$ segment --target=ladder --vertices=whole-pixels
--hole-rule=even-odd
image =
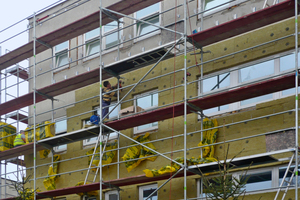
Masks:
[[[84,183],[85,185],[87,181],[88,182],[93,182],[93,184],[96,180],[96,179],[99,169],[100,161],[97,167],[96,171],[94,175],[93,181],[89,181],[88,178],[91,171],[92,164],[95,157],[96,152],[98,147],[99,144],[100,148],[102,148],[99,143],[100,143],[100,134],[97,138],[96,144],[95,145],[93,154],[91,159],[90,162],[89,166]],[[109,135],[111,134],[107,133],[109,134],[104,134],[102,135],[103,139],[102,141],[104,141],[104,145],[103,149],[102,154],[101,154],[99,159],[102,159],[103,156],[106,148],[107,143],[109,139]]]
[[[279,194],[283,188],[282,188],[285,182],[286,184],[285,188],[284,193],[281,199],[283,200],[285,197],[292,182],[295,175],[295,174],[299,174],[295,172],[296,168],[295,166],[293,170],[291,170],[291,166],[294,164],[299,166],[300,161],[298,158],[298,163],[295,163],[294,160],[295,160],[295,156],[297,153],[295,152],[292,156],[290,160],[287,168],[283,177],[280,185],[278,189],[275,197],[274,200],[278,200],[277,199],[279,195]],[[287,177],[288,173],[291,173],[291,176],[290,176],[287,181]]]

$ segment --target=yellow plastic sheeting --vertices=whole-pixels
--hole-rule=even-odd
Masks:
[[[180,165],[177,164],[173,162],[172,161],[171,165],[167,165],[158,170],[154,169],[151,170],[147,169],[143,170],[144,174],[145,172],[146,177],[152,177],[157,176],[168,173],[175,172],[180,169]],[[181,157],[177,158],[174,160],[182,164],[184,163],[183,160],[185,160]]]
[[[116,153],[116,151],[111,151],[104,153],[102,159],[102,165],[110,164],[112,161]],[[99,147],[98,147],[94,156],[93,163],[92,161],[92,166],[94,167],[99,165],[100,157],[99,153],[100,149]],[[115,141],[111,143],[107,143],[105,151],[112,150],[117,148],[117,142]],[[86,155],[92,155],[88,157],[88,165],[90,164],[92,157],[93,151],[94,153],[94,148],[93,148],[87,152]],[[94,171],[96,171],[96,169],[91,169]],[[102,149],[103,151],[103,146]]]
[[[155,161],[157,157],[152,157],[146,158],[143,157],[145,157],[153,155],[155,155],[155,153],[149,149],[157,150],[156,149],[152,143],[148,143],[146,144],[145,145],[150,148],[142,147],[141,145],[133,146],[129,147],[126,151],[124,156],[122,157],[123,161],[128,161],[124,163],[126,167],[128,172],[129,172],[140,164],[142,161],[147,159],[151,161]],[[142,135],[134,137],[133,139],[141,143],[150,142],[149,135],[151,134],[147,133],[144,135]],[[134,159],[138,159],[136,158],[145,158],[145,159],[133,160]],[[132,145],[135,145],[137,143],[132,143]]]
[[[50,150],[46,150],[48,149],[39,151],[40,158],[47,158],[50,152]]]
[[[34,190],[32,189],[27,188],[24,192],[22,191],[18,191],[18,193],[22,199],[23,200],[33,200],[34,198]],[[38,190],[37,188],[36,192],[40,192],[39,188]],[[25,197],[26,195],[26,199]]]
[[[58,163],[54,163],[52,167],[52,165],[49,166],[48,173],[48,177],[45,178],[43,182],[44,186],[47,190],[55,190],[56,188],[56,184],[57,176],[52,176],[55,175],[56,175],[58,170]],[[56,162],[60,160],[60,155],[54,155],[54,159],[53,162]]]
[[[48,121],[46,121],[40,124],[36,124],[36,139],[37,141],[45,138],[51,137],[55,135],[55,123],[52,123]],[[32,143],[34,140],[34,127],[33,125],[25,129],[26,143]]]
[[[217,128],[209,130],[203,132],[203,140],[197,145],[200,146],[204,146],[206,145],[215,143],[216,141],[218,130]],[[202,149],[203,154],[203,158],[207,158],[203,161],[212,160],[217,161],[214,158],[214,146],[207,146]],[[203,129],[207,129],[215,127],[219,126],[216,119],[210,120],[206,118],[203,121]],[[199,158],[199,163],[201,158]]]
[[[16,128],[13,126],[3,122],[0,122],[0,151],[3,151],[8,150],[14,147],[13,142],[14,144],[14,140],[16,136],[17,135],[12,135],[16,133]],[[6,137],[7,136],[9,137]],[[3,138],[4,137],[6,138]]]
[[[77,195],[81,196],[86,195],[90,197],[91,196],[97,196],[98,195],[98,191],[89,191],[91,192],[77,193]],[[84,182],[82,181],[80,182],[78,182],[75,186],[85,185],[84,184]]]

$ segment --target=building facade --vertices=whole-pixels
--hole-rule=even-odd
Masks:
[[[29,86],[33,91],[57,85],[62,82],[66,84],[59,95],[43,95],[44,99],[29,107],[29,125],[50,121],[55,122],[55,139],[67,135],[74,135],[72,142],[57,142],[52,151],[46,158],[41,158],[36,154],[25,155],[27,174],[35,175],[35,179],[27,185],[32,188],[37,187],[43,192],[47,190],[44,187],[45,178],[49,177],[48,167],[53,161],[53,154],[60,155],[54,190],[73,187],[80,182],[87,180],[87,185],[103,181],[107,183],[98,192],[79,195],[74,192],[59,197],[70,199],[92,198],[109,200],[120,199],[145,199],[153,192],[151,199],[203,199],[208,195],[198,168],[203,169],[205,177],[210,178],[217,176],[216,164],[192,164],[185,160],[202,157],[205,152],[198,146],[210,129],[205,126],[204,118],[216,121],[217,134],[215,144],[205,143],[214,158],[220,160],[236,157],[242,161],[236,164],[229,176],[239,179],[244,177],[243,173],[251,166],[247,173],[250,177],[245,186],[245,199],[273,199],[283,179],[288,180],[292,185],[286,193],[286,199],[295,199],[295,179],[289,180],[293,173],[285,174],[288,168],[294,170],[295,164],[288,164],[298,147],[297,127],[297,95],[295,95],[295,66],[298,56],[295,39],[295,16],[287,16],[282,19],[277,19],[277,15],[266,15],[265,18],[275,18],[272,23],[223,38],[223,31],[213,32],[217,27],[224,27],[228,34],[236,32],[230,28],[237,20],[246,16],[253,22],[252,15],[260,11],[267,13],[273,6],[280,5],[278,10],[283,9],[283,0],[274,5],[270,2],[261,0],[253,1],[239,0],[235,1],[199,0],[188,2],[182,0],[146,1],[126,2],[127,7],[121,8],[117,7],[119,1],[94,0],[82,1],[69,0],[48,9],[29,19],[29,42],[34,41],[49,48],[30,58]],[[75,139],[80,132],[84,133],[93,128],[90,118],[94,111],[100,112],[102,105],[100,96],[104,80],[108,80],[113,86],[120,80],[123,86],[117,90],[117,97],[113,97],[109,109],[109,119],[99,126],[104,138],[99,139],[107,151],[105,157],[110,153],[114,154],[111,161],[103,164],[102,170],[96,171],[97,166],[89,165],[89,158],[86,154],[96,145],[98,133],[83,135]],[[125,159],[130,148],[143,148],[134,146],[134,138],[146,136],[156,149],[151,153],[158,158],[141,160],[143,156],[130,158],[141,161],[134,169],[128,170],[129,161]],[[144,178],[144,182],[134,182],[145,175],[144,169],[160,169],[180,160],[180,170],[177,176],[166,182],[177,170],[167,177],[168,173],[150,179]],[[209,39],[197,40],[189,36],[206,31],[217,41],[208,43]],[[54,42],[64,37],[68,39],[55,45],[45,43],[40,39],[47,35]],[[133,113],[126,114],[119,112],[127,108],[134,109]],[[65,36],[57,36],[55,30],[66,31]],[[99,24],[91,20],[97,17],[101,19]],[[176,110],[178,105],[182,105],[181,111]],[[289,85],[280,79],[288,80]],[[114,145],[114,151],[108,148]],[[115,182],[122,186],[115,187]],[[240,27],[248,27],[241,23]],[[124,180],[123,186],[119,181]],[[198,108],[193,107],[194,102]],[[267,19],[257,18],[262,21]],[[126,119],[133,117],[131,121]]]

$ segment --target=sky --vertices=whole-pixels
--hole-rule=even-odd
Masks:
[[[40,10],[53,4],[61,2],[63,0],[0,0],[1,4],[0,9],[0,44],[1,48],[0,55],[3,55],[9,51],[17,48],[27,43],[28,41],[28,32],[24,30],[26,30],[28,23],[27,18]],[[5,81],[3,78],[6,70],[2,70],[1,73],[1,99],[0,99],[2,103],[6,101],[10,100],[18,95],[20,96],[28,92],[28,85],[25,81],[21,83],[22,79],[19,80],[20,86],[19,89],[19,93],[17,90],[17,86],[12,86],[18,82],[16,76],[9,76]],[[16,171],[16,166],[12,164],[7,164],[7,172]],[[20,66],[24,68],[28,67],[28,61],[24,61],[19,63]],[[16,37],[8,41],[4,42],[3,41],[23,31],[25,32]],[[22,123],[19,123],[19,130],[26,128],[26,125]],[[16,179],[14,175],[10,174],[7,178],[14,180]],[[5,169],[2,161],[1,170],[1,174],[3,174]],[[5,96],[4,86],[9,87],[6,92],[10,94]],[[10,28],[6,29],[8,27],[18,22],[21,22],[16,25]],[[8,119],[6,123],[13,123],[13,121]],[[1,121],[3,122],[5,116],[1,116]],[[27,111],[26,108],[22,110]],[[17,127],[16,123],[13,125]],[[26,114],[25,112],[22,114]],[[4,177],[4,175],[1,176]]]

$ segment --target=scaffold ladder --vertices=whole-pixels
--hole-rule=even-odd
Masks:
[[[286,170],[279,187],[278,189],[275,197],[274,200],[277,200],[278,197],[280,192],[283,190],[281,189],[285,189],[281,199],[284,200],[285,197],[292,182],[295,175],[295,174],[299,174],[296,172],[296,168],[295,166],[293,170],[292,171],[291,167],[293,164],[293,162],[296,166],[295,158],[295,154],[296,155],[298,156],[296,152],[292,155],[292,156],[290,160]],[[291,173],[291,176],[290,176],[287,181],[287,177],[288,173]],[[283,185],[286,183],[287,184],[284,188]],[[299,165],[299,158],[297,164]]]
[[[98,172],[99,172],[100,162],[99,163],[96,170],[93,180],[94,181],[89,181],[88,178],[91,170],[92,164],[94,160],[95,156],[98,146],[101,148],[102,148],[102,145],[99,144],[100,139],[99,137],[101,136],[98,136],[97,141],[95,145],[93,154],[90,161],[89,168],[87,172],[87,173],[84,184],[86,184],[86,182],[95,182]],[[110,133],[109,135],[109,133],[107,134],[102,135],[103,139],[102,141],[104,141],[104,145],[102,153],[99,158],[100,159],[102,159],[104,153],[106,148],[107,143],[108,143]]]

